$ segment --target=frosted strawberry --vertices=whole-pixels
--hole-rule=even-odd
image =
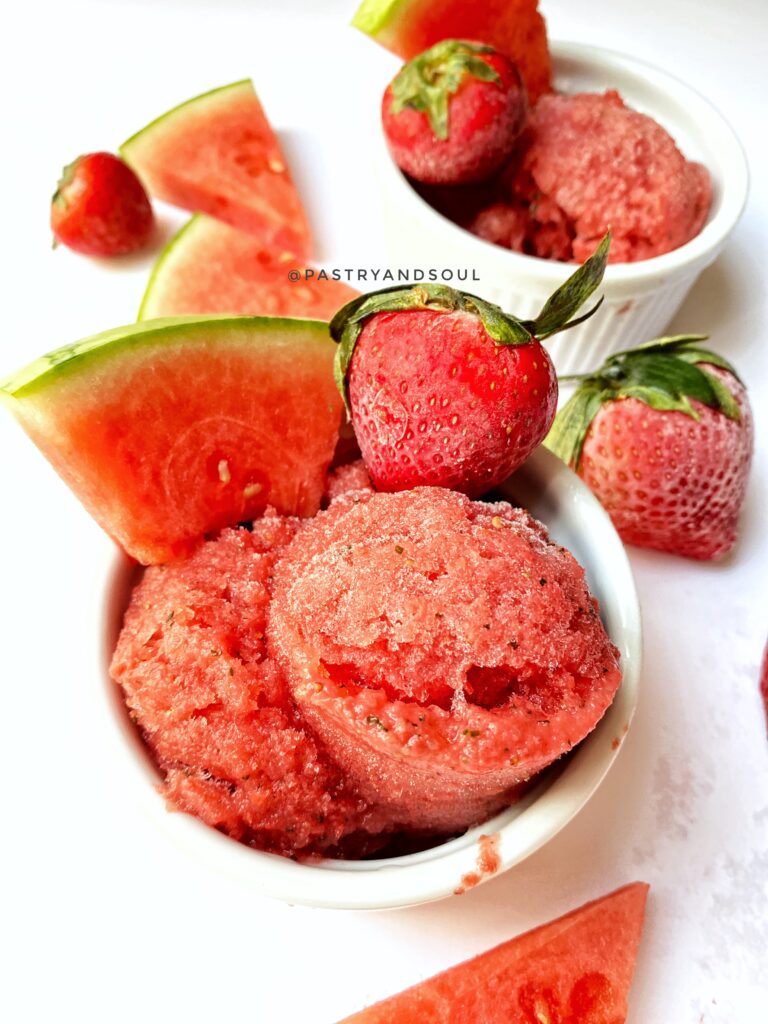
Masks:
[[[558,414],[545,444],[580,474],[606,508],[624,542],[703,560],[725,556],[736,543],[739,512],[744,500],[753,447],[753,420],[746,391],[729,362],[700,345],[706,336],[686,335],[659,339],[609,358],[598,371],[575,378],[579,383],[576,392]]]
[[[570,318],[601,282],[610,242],[607,236],[594,255],[553,294],[535,320],[524,321],[479,298],[441,285],[389,289],[355,299],[340,310],[331,322],[331,334],[338,343],[335,366],[336,381],[347,403],[362,455],[375,488],[393,492],[421,485],[450,487],[475,497],[489,490],[515,470],[546,435],[555,414],[558,390],[554,368],[540,340],[587,318],[594,310],[574,321]]]
[[[403,171],[419,181],[431,184],[463,184],[488,179],[508,158],[527,120],[527,99],[524,85],[515,64],[489,46],[450,39],[438,43],[406,64],[386,89],[382,103],[382,123],[389,148],[394,160]]]

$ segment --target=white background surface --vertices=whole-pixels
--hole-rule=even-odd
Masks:
[[[766,6],[764,2],[543,0],[551,34],[631,52],[674,72],[707,95],[729,118],[749,150],[754,189],[747,213],[726,252],[698,285],[673,326],[710,332],[715,346],[735,361],[750,386],[757,422],[757,454],[739,548],[729,562],[713,567],[640,551],[631,552],[645,615],[646,655],[640,710],[617,764],[592,802],[552,843],[515,870],[462,897],[406,911],[359,914],[292,908],[258,898],[246,884],[219,877],[173,848],[115,784],[121,751],[108,747],[94,664],[95,621],[111,547],[5,413],[0,420],[0,596],[3,798],[0,1018],[9,1022],[238,1021],[328,1024],[370,1002],[637,877],[652,883],[648,921],[633,993],[632,1024],[753,1024],[768,1019],[766,970],[768,881],[768,747],[757,688],[758,662],[768,629],[768,372],[766,368],[768,171],[764,142]],[[0,376],[50,348],[134,318],[150,262],[145,258],[107,267],[49,248],[48,201],[61,165],[79,152],[112,147],[168,106],[207,89],[251,74],[273,123],[282,130],[326,259],[345,266],[386,265],[364,138],[382,89],[396,61],[346,25],[354,3],[245,2],[28,3],[5,15],[2,76],[3,120]]]

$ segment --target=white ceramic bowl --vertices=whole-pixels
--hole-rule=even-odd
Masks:
[[[740,217],[747,197],[748,173],[745,155],[732,129],[712,105],[686,84],[644,62],[607,50],[575,43],[552,43],[555,87],[568,93],[617,88],[628,105],[652,117],[669,131],[686,157],[704,163],[713,179],[713,202],[708,220],[699,235],[678,249],[661,256],[631,264],[609,265],[600,292],[606,297],[600,312],[586,323],[546,341],[559,374],[582,372],[597,367],[607,355],[661,335],[701,271],[715,260]],[[569,265],[515,253],[476,237],[439,214],[416,193],[390,158],[382,133],[378,133],[376,159],[385,205],[385,226],[391,267],[458,268],[478,271],[479,282],[456,284],[524,318],[534,317],[548,297],[573,269]],[[692,323],[690,330],[706,329],[706,325]]]
[[[641,630],[639,606],[628,558],[607,514],[579,478],[543,447],[501,488],[510,499],[527,508],[548,526],[553,538],[570,549],[586,569],[590,587],[599,600],[604,623],[621,656],[623,681],[612,705],[594,732],[571,754],[550,770],[521,802],[460,837],[423,852],[389,859],[362,861],[322,861],[305,865],[241,845],[186,814],[169,813],[154,787],[160,779],[137,732],[130,721],[117,686],[109,678],[108,667],[136,571],[123,556],[116,561],[107,584],[103,638],[104,691],[122,771],[117,774],[125,795],[137,801],[171,838],[222,872],[242,878],[258,892],[293,903],[335,908],[370,909],[401,907],[440,899],[467,885],[467,876],[477,872],[482,836],[492,836],[501,872],[517,864],[554,836],[581,809],[608,771],[631,720],[636,705],[641,656]],[[490,876],[480,871],[480,882]]]

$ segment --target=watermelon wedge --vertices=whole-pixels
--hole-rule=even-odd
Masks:
[[[157,320],[113,330],[50,353],[0,385],[0,397],[8,403],[26,431],[99,524],[132,556],[145,564],[165,562],[183,554],[206,532],[255,517],[269,504],[286,514],[311,515],[319,508],[326,468],[333,457],[341,414],[341,401],[332,377],[334,350],[325,322],[308,320],[206,317]]]
[[[418,0],[363,0],[353,19],[352,24],[404,59],[409,60],[440,40],[454,38],[482,42],[493,46],[516,63],[525,83],[532,104],[542,93],[551,90],[551,68],[545,22],[538,10],[538,0]]]
[[[195,214],[170,241],[157,260],[141,304],[138,319],[194,314],[241,314],[306,317],[329,320],[339,308],[359,294],[343,282],[317,278],[303,279],[303,266],[288,254],[265,248],[256,237],[204,214]],[[289,277],[290,272],[302,273],[302,279],[293,282]]]
[[[448,970],[374,1006],[345,1019],[341,1024],[622,1024],[626,1017],[628,996],[642,929],[648,885],[636,882]]]
[[[244,80],[213,90],[183,103],[152,122],[120,146],[120,155],[137,173],[151,195],[183,208],[208,213],[259,237],[261,244],[305,258],[311,251],[310,228],[277,139],[267,119],[250,80]]]

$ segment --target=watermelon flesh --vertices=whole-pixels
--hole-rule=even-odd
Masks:
[[[464,39],[489,44],[516,63],[526,86],[531,104],[551,87],[551,67],[545,22],[538,10],[538,0],[404,0],[363,0],[353,19],[352,24],[407,61],[439,41],[450,38]]]
[[[376,1005],[344,1019],[340,1024],[623,1024],[643,923],[648,886],[638,881],[446,971]]]
[[[151,195],[183,208],[208,213],[258,237],[264,246],[299,257],[308,257],[312,246],[309,224],[278,142],[249,79],[224,86],[192,99],[159,117],[120,146],[120,155],[134,169]]]
[[[209,216],[197,213],[170,241],[156,263],[139,311],[139,320],[170,316],[200,314],[245,314],[330,319],[339,308],[359,293],[342,282],[311,277],[304,280],[304,266],[288,253],[279,253],[262,245],[257,238]],[[302,278],[294,282],[288,276],[291,271],[300,273]]]
[[[26,431],[95,519],[132,557],[145,564],[167,562],[188,552],[203,534],[255,517],[269,505],[283,513],[308,516],[317,512],[337,438],[342,406],[332,375],[334,347],[324,321],[224,317],[161,319],[110,331],[45,356],[0,386],[0,396],[6,400]]]

